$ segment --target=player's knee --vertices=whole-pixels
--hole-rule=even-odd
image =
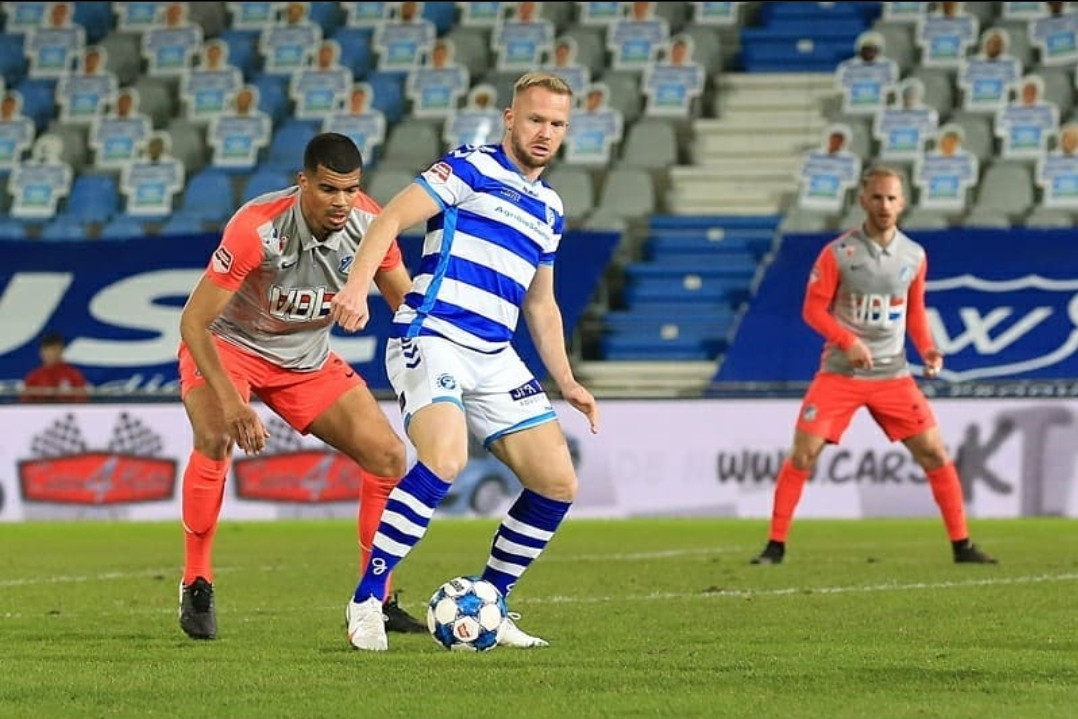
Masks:
[[[448,452],[437,453],[431,456],[422,457],[420,461],[433,473],[438,477],[447,482],[451,482],[463,471],[468,459],[466,451],[462,453]]]
[[[200,453],[213,460],[223,460],[228,456],[231,448],[231,440],[225,432],[214,429],[195,428],[193,439],[193,448]]]
[[[406,452],[403,442],[394,436],[395,441],[386,443],[376,451],[368,455],[361,464],[366,471],[377,476],[399,478],[406,472]]]
[[[577,493],[578,485],[577,477],[573,474],[568,475],[555,478],[546,485],[542,494],[553,500],[564,502],[574,502]]]
[[[807,472],[812,472],[815,467],[817,453],[807,448],[795,448],[789,457],[789,461],[794,468],[800,471]]]
[[[921,448],[915,453],[915,459],[924,471],[930,472],[940,468],[949,462],[949,456],[944,445],[940,443]]]

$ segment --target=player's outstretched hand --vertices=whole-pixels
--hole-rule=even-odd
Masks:
[[[873,361],[871,353],[867,346],[858,338],[845,352],[847,358],[853,367],[859,369],[871,370],[873,367]]]
[[[584,387],[578,383],[573,384],[561,390],[564,398],[567,401],[576,409],[585,415],[588,419],[592,433],[598,433],[599,412],[596,400],[590,392]]]
[[[924,365],[924,376],[931,379],[937,377],[942,369],[943,365],[943,354],[937,349],[933,348],[925,352],[923,357]]]
[[[348,332],[355,332],[363,329],[369,321],[369,311],[366,288],[358,288],[351,284],[347,284],[331,299],[330,317],[343,329]]]
[[[259,416],[249,404],[243,403],[238,403],[233,406],[224,408],[226,427],[231,439],[247,454],[259,454],[265,447],[269,433]]]

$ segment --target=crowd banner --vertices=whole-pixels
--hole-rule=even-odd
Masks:
[[[926,302],[931,331],[947,362],[940,379],[953,383],[1008,380],[1058,380],[1078,378],[1078,253],[1074,249],[1074,233],[1069,230],[1015,230],[965,229],[910,233],[926,249],[928,258]],[[722,382],[775,382],[808,380],[817,367],[823,339],[805,325],[800,313],[811,267],[820,251],[836,235],[794,234],[784,237],[780,251],[770,264],[715,380]],[[911,348],[910,356],[915,364],[921,360]]]
[[[555,403],[581,479],[578,499],[571,513],[575,517],[769,517],[775,477],[789,446],[799,403],[794,399],[708,400],[608,400],[603,403],[601,431],[592,436],[583,417],[563,403]],[[5,434],[0,447],[0,521],[98,519],[123,520],[178,520],[182,474],[190,451],[190,430],[181,404],[157,404],[9,405],[0,407]],[[1078,516],[1078,399],[941,399],[934,403],[947,446],[958,464],[971,517]],[[292,517],[353,517],[363,476],[351,461],[312,438],[293,432],[262,405],[256,405],[272,433],[265,453],[250,458],[237,451],[226,490],[223,516],[227,519],[268,519]],[[866,413],[860,413],[839,446],[825,448],[798,510],[802,518],[938,517],[926,479],[903,445],[888,442]],[[440,511],[445,516],[499,516],[520,489],[510,472],[477,444]],[[381,406],[400,432],[400,413],[393,402]]]
[[[0,385],[0,394],[15,392],[25,374],[39,364],[37,341],[46,329],[61,332],[69,342],[66,359],[81,368],[97,393],[120,396],[147,392],[178,393],[177,353],[180,314],[220,238],[216,234],[63,244],[62,250],[52,243],[0,242],[5,261],[0,268]],[[621,237],[611,232],[568,232],[563,239],[556,259],[555,286],[567,328],[572,328],[588,302]],[[384,350],[392,313],[379,296],[370,296],[371,319],[365,331],[353,335],[334,329],[332,346],[377,390],[390,389],[384,367]],[[526,363],[542,378],[542,365],[523,321],[515,343]],[[417,268],[423,239],[405,236],[400,243],[408,268]],[[323,293],[323,313],[328,314],[328,299]]]

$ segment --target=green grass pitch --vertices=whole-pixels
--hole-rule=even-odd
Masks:
[[[355,527],[347,522],[222,523],[216,544],[219,639],[199,643],[182,636],[175,618],[183,539],[178,524],[96,523],[0,524],[0,717],[778,717],[1047,717],[1072,715],[1078,705],[1078,646],[1075,611],[1078,582],[1078,523],[1061,519],[973,522],[974,539],[1002,560],[998,566],[955,566],[940,521],[798,521],[794,526],[785,565],[751,567],[746,561],[763,546],[767,525],[755,520],[695,520],[569,521],[514,593],[510,607],[523,615],[520,626],[551,641],[550,649],[494,651],[480,655],[445,652],[428,637],[391,635],[389,653],[361,653],[349,649],[343,625],[344,607],[356,577]],[[403,606],[420,615],[431,592],[448,577],[481,571],[495,523],[436,518],[427,537],[396,573]]]

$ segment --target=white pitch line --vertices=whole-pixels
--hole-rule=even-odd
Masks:
[[[642,595],[586,597],[558,596],[527,598],[518,600],[521,604],[568,603],[579,603],[583,604],[628,601],[663,601],[683,599],[720,598],[750,598],[755,597],[823,594],[846,594],[962,588],[1069,581],[1078,580],[1078,573],[1065,573],[1056,575],[1038,575],[1015,577],[992,578],[960,581],[924,582],[901,584],[858,585],[814,587],[808,586],[771,589],[721,589],[689,593],[653,593]]]

